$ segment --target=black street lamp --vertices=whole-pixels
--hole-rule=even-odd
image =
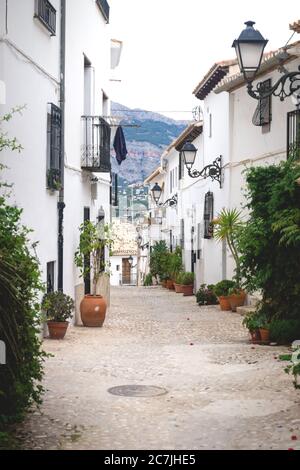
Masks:
[[[158,202],[161,196],[162,190],[162,188],[157,184],[159,183],[155,183],[155,184],[151,190],[152,194],[152,196],[156,205],[157,206],[161,207],[167,205],[171,206],[169,207],[176,206],[178,201],[178,197],[177,193],[170,198],[165,201],[164,203],[160,203]]]
[[[206,166],[200,171],[192,168],[194,164],[197,151],[196,147],[190,142],[186,142],[183,146],[181,150],[181,154],[184,159],[184,163],[188,170],[188,175],[192,178],[197,178],[201,177],[205,179],[209,177],[213,181],[218,181],[221,188],[222,185],[222,155],[214,160],[213,163]]]
[[[280,72],[283,74],[275,84],[269,86],[262,82],[258,83],[255,89],[252,84],[260,68],[265,47],[268,41],[263,37],[259,31],[255,30],[253,26],[256,23],[252,21],[246,21],[246,27],[241,33],[238,39],[234,40],[232,47],[235,48],[239,66],[247,83],[248,94],[254,99],[261,100],[270,97],[271,95],[278,96],[281,101],[297,92],[300,88],[300,66],[297,71],[291,72],[287,72],[283,66],[279,67]],[[282,58],[279,58],[279,62],[284,60],[288,55],[284,52]],[[299,103],[300,94],[298,93],[297,98]]]

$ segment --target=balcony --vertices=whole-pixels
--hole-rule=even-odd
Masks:
[[[110,8],[108,3],[107,0],[96,0],[96,2],[100,9],[106,21],[106,23],[109,23],[109,18]]]
[[[46,27],[53,37],[54,36],[56,35],[56,11],[55,9],[48,0],[37,0],[36,5],[35,18],[38,18],[41,23]]]
[[[82,136],[83,136],[81,152],[81,169],[92,172],[101,172],[108,173],[111,171],[110,150],[110,141],[111,131],[110,126],[101,116],[82,116]]]

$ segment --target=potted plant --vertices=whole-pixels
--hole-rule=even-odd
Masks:
[[[229,302],[229,290],[234,287],[235,283],[231,280],[222,280],[214,286],[214,292],[218,299],[220,305],[220,309],[223,311],[227,311],[231,310],[231,306]]]
[[[181,287],[183,295],[186,296],[191,296],[193,295],[194,281],[194,273],[190,272],[186,272],[182,273],[181,281],[182,283]]]
[[[253,343],[259,342],[261,340],[260,331],[259,333],[260,322],[255,312],[248,312],[243,319],[242,324],[248,329],[251,339]]]
[[[264,342],[268,343],[270,338],[270,325],[266,317],[264,316],[260,316],[259,319],[259,331],[262,343],[263,342]]]
[[[74,258],[76,266],[79,267],[82,278],[91,273],[92,281],[92,294],[85,295],[80,305],[81,320],[84,326],[91,327],[102,327],[105,319],[107,307],[107,303],[102,295],[97,294],[97,286],[101,276],[108,275],[107,270],[108,265],[105,261],[105,247],[111,248],[113,242],[110,236],[110,228],[106,223],[99,231],[99,225],[95,224],[88,220],[83,223],[80,227],[80,242]]]
[[[232,311],[236,311],[236,307],[244,305],[246,294],[241,287],[241,272],[240,257],[238,249],[238,244],[239,236],[244,225],[241,220],[241,213],[236,209],[226,209],[224,208],[213,222],[214,228],[214,238],[218,241],[226,241],[228,247],[231,253],[235,263],[235,284],[232,288],[228,301],[231,306]]]
[[[178,273],[175,279],[174,285],[176,294],[177,293],[183,293],[182,288],[182,279],[183,273],[181,272],[179,273]]]
[[[73,299],[69,296],[60,291],[55,292],[50,292],[44,295],[41,306],[42,310],[45,312],[49,333],[51,339],[63,339],[66,333],[67,329],[69,325],[68,319],[72,316],[75,306]]]
[[[175,286],[176,278],[180,272],[182,272],[183,268],[182,267],[182,252],[180,247],[176,247],[174,252],[169,253],[167,259],[168,259],[167,263],[168,271],[169,276],[172,281],[172,283],[170,283],[170,288],[175,290]]]
[[[201,306],[206,305],[214,305],[218,304],[218,300],[214,291],[215,286],[214,285],[210,285],[206,286],[206,284],[202,284],[196,294],[196,299],[197,303]]]

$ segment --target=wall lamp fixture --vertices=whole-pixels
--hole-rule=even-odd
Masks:
[[[170,207],[176,206],[178,202],[178,197],[177,193],[163,203],[159,203],[159,199],[160,199],[162,192],[162,188],[157,184],[159,183],[155,183],[155,184],[151,190],[152,196],[155,203],[158,207],[166,206],[167,205]]]
[[[272,95],[279,97],[281,101],[288,97],[292,96],[298,92],[296,96],[298,104],[300,104],[300,66],[297,71],[289,72],[282,66],[282,61],[289,56],[284,49],[281,57],[279,60],[280,65],[279,70],[283,74],[273,86],[259,82],[254,89],[253,82],[260,68],[265,47],[268,42],[259,31],[254,29],[255,22],[251,21],[245,22],[246,27],[241,33],[238,39],[234,40],[232,47],[236,48],[235,49],[240,69],[247,83],[248,94],[253,98],[257,100],[261,100],[269,97]]]
[[[200,171],[192,168],[194,164],[197,152],[197,148],[190,142],[186,142],[183,146],[181,150],[181,156],[184,160],[185,165],[188,170],[188,173],[191,178],[197,178],[201,177],[205,179],[209,177],[213,181],[218,181],[221,188],[222,184],[222,156],[215,159],[212,164],[207,165]]]

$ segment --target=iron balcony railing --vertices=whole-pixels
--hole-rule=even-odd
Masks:
[[[101,116],[82,116],[82,130],[83,140],[81,154],[82,159],[81,164],[82,169],[93,172],[111,172],[110,145],[110,141],[111,131],[110,126]]]
[[[107,23],[109,23],[109,19],[110,7],[107,1],[108,0],[96,0],[99,7]]]
[[[287,117],[287,158],[292,158],[290,157],[299,158],[300,156],[300,109],[293,110],[295,111],[288,112]]]
[[[48,30],[50,31],[51,35],[56,35],[56,11],[55,9],[48,0],[37,0],[36,5],[36,10],[35,17],[39,19]]]

